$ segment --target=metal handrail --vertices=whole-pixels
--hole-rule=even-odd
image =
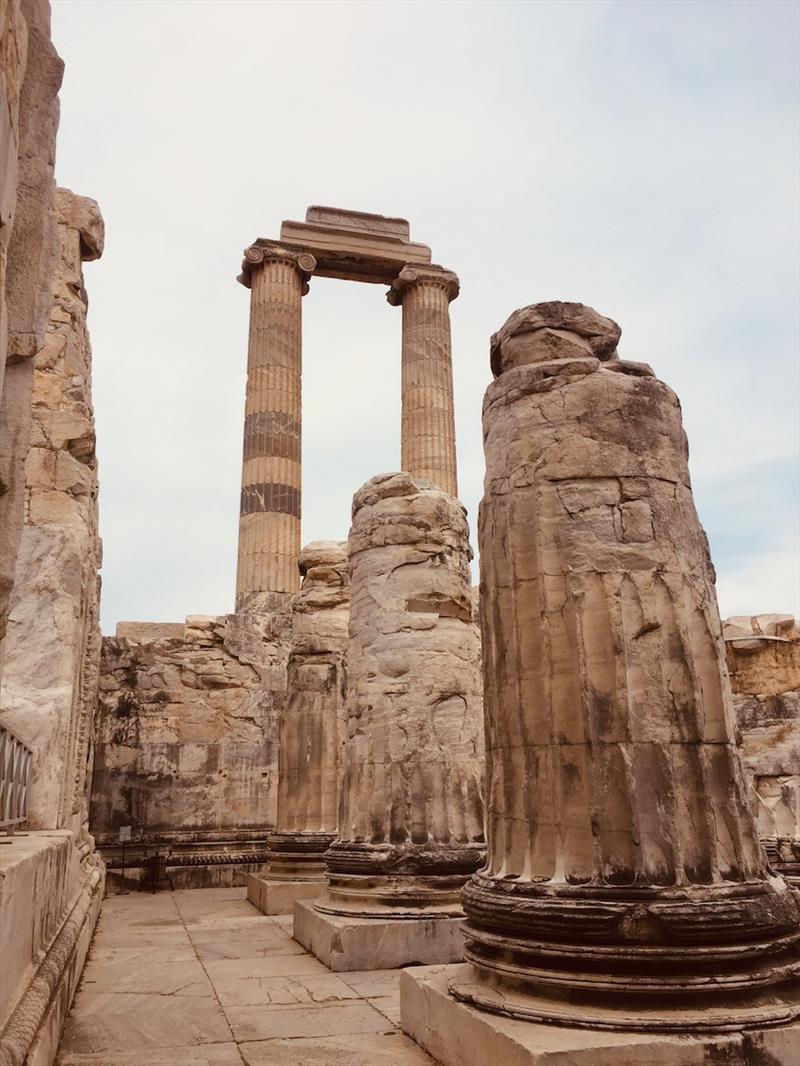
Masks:
[[[13,834],[15,828],[27,822],[33,754],[31,750],[11,732],[0,725],[0,832],[6,830]]]

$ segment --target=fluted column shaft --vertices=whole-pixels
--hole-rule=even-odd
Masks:
[[[236,597],[236,609],[269,604],[270,595],[296,592],[299,582],[297,563],[300,547],[301,480],[301,302],[314,261],[313,257],[255,245],[245,251],[245,280],[251,288],[251,299]]]
[[[458,888],[483,859],[482,744],[478,633],[472,617],[467,523],[463,507],[451,496],[401,474],[375,477],[355,495],[349,546],[351,581],[350,641],[347,654],[346,737],[341,790],[339,837],[327,854],[331,901],[316,907],[341,913],[369,914],[370,909],[393,907],[397,917],[418,916],[422,907],[449,913],[458,908]]]
[[[402,303],[402,403],[401,468],[416,477],[426,478],[451,496],[458,496],[451,338],[449,304],[458,292],[458,280],[455,275],[440,268],[413,269],[406,267],[395,281],[389,295],[390,303]]]
[[[536,305],[499,335],[498,374],[484,401],[485,489],[479,520],[484,679],[487,744],[488,864],[464,888],[468,958],[487,976],[557,991],[694,994],[780,981],[780,966],[755,976],[800,935],[798,902],[785,883],[768,869],[758,841],[735,740],[734,719],[708,545],[694,507],[678,399],[647,367],[613,358],[602,344],[602,332],[617,326],[580,305]],[[512,996],[504,1006],[524,1017],[549,1017],[546,1012]],[[551,313],[560,330],[539,328]],[[481,1002],[481,994],[463,988],[463,998]]]
[[[303,576],[302,588],[292,599],[292,639],[288,663],[288,701],[281,715],[277,814],[276,829],[268,838],[269,858],[266,879],[325,881],[324,853],[335,838],[338,812],[338,774],[343,732],[344,656],[348,639],[349,583],[346,544],[314,541],[300,552],[299,569]]]

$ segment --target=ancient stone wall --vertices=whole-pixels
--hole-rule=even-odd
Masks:
[[[140,879],[156,849],[167,856],[173,885],[243,884],[247,873],[260,869],[265,860],[265,840],[276,819],[278,719],[285,696],[290,614],[286,609],[270,615],[188,616],[185,625],[120,623],[116,637],[103,640],[90,826],[112,870],[119,868],[121,854],[116,845],[120,826],[131,825],[133,847],[126,856]]]
[[[25,463],[30,441],[34,358],[42,348],[52,299],[51,283],[57,252],[56,225],[53,210],[55,187],[53,174],[59,110],[58,95],[64,66],[50,40],[50,4],[44,0],[7,0],[0,11],[0,382],[2,397],[0,401],[0,672],[9,603],[23,523],[25,488]]]
[[[30,447],[25,465],[24,526],[20,543],[6,637],[6,665],[0,697],[0,721],[35,752],[29,821],[30,828],[70,828],[78,832],[87,819],[86,778],[97,690],[100,648],[99,609],[101,546],[98,531],[98,485],[91,389],[91,351],[86,322],[87,298],[83,283],[82,261],[97,258],[103,250],[103,222],[95,202],[62,189],[57,194],[55,209],[60,253],[53,281],[54,301],[43,347],[32,362],[34,369]]]
[[[757,823],[760,835],[766,842],[773,861],[788,875],[800,877],[800,630],[791,615],[762,615],[749,618],[730,618],[724,625],[727,659],[737,716],[743,765],[754,786]],[[792,868],[783,869],[787,862]]]

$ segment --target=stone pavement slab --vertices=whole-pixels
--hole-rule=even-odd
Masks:
[[[291,938],[291,917],[263,917],[246,899],[243,887],[115,896],[106,900],[84,974],[63,1035],[57,1066],[287,1066],[432,1066],[432,1060],[399,1030],[399,971],[375,971],[334,974]]]

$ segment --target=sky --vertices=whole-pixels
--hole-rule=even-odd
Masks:
[[[236,282],[244,247],[260,236],[277,238],[282,219],[301,220],[312,203],[407,217],[413,239],[432,246],[433,260],[459,273],[462,294],[451,306],[460,492],[474,529],[484,470],[480,417],[482,395],[490,380],[488,338],[518,306],[550,299],[583,301],[622,325],[621,357],[649,363],[682,399],[696,503],[710,542],[722,615],[800,611],[800,337],[798,4],[781,0],[490,2],[239,2],[235,0],[53,0],[53,41],[65,62],[56,168],[58,184],[98,200],[108,228],[103,259],[85,265],[100,469],[104,633],[121,620],[167,621],[233,610],[250,293]],[[370,476],[399,468],[401,311],[386,304],[383,287],[314,278],[303,302],[303,541],[347,538],[352,495]]]

